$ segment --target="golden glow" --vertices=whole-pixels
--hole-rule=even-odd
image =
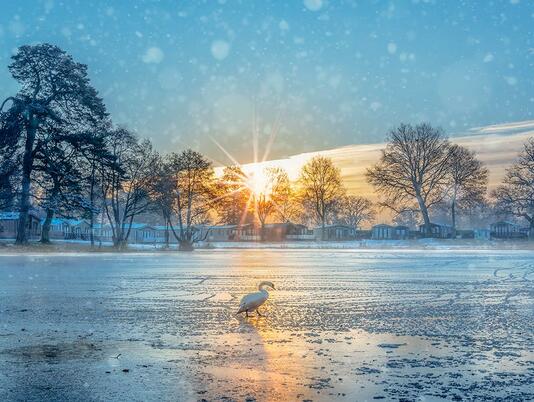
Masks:
[[[259,195],[264,187],[266,178],[265,173],[267,168],[278,167],[285,169],[291,181],[297,180],[301,168],[312,156],[321,155],[331,158],[336,166],[340,168],[342,177],[348,193],[362,195],[376,201],[376,194],[365,178],[366,169],[376,163],[385,144],[381,143],[375,144],[353,145],[315,152],[294,155],[285,159],[273,160],[266,160],[267,153],[263,154],[265,159],[247,164],[239,165],[245,174],[246,178],[246,186],[251,189],[253,194]],[[452,142],[462,145],[476,152],[480,160],[484,162],[490,171],[489,180],[489,190],[493,189],[502,180],[505,170],[512,162],[527,140],[534,135],[533,122],[518,122],[505,125],[484,127],[471,130],[469,135],[455,137],[451,138]],[[380,210],[377,219],[384,222],[389,221],[391,217],[389,212],[385,210]],[[222,175],[223,167],[218,167],[215,172],[218,176]],[[255,201],[250,200],[250,205]],[[236,160],[232,159],[234,165]]]
[[[250,172],[245,172],[246,176],[246,184],[249,189],[257,196],[261,194],[268,195],[270,192],[270,181],[267,173],[265,169],[259,164],[254,164]]]

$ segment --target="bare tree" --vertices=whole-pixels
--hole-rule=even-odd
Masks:
[[[174,191],[176,184],[174,176],[174,167],[168,157],[164,158],[158,157],[154,179],[151,184],[151,195],[152,201],[156,209],[161,215],[164,221],[166,227],[165,236],[165,247],[168,248],[170,240],[170,227],[172,223],[174,196]]]
[[[534,240],[534,138],[530,138],[525,144],[523,150],[516,161],[511,167],[507,169],[503,184],[498,187],[492,194],[496,201],[496,209],[501,213],[523,218],[529,223],[529,238]]]
[[[342,184],[340,172],[339,168],[335,167],[331,159],[320,156],[316,156],[309,161],[302,167],[299,180],[300,185],[301,199],[303,203],[306,207],[310,208],[314,215],[316,222],[322,226],[322,239],[325,240],[325,226],[327,221],[334,210],[336,204],[344,194],[344,189]]]
[[[201,231],[194,225],[205,223],[209,211],[214,207],[217,195],[214,172],[210,162],[198,152],[191,150],[186,150],[179,154],[172,153],[165,158],[167,177],[171,180],[169,188],[172,196],[171,201],[174,214],[167,219],[172,232],[179,243],[179,249],[184,252],[193,250],[194,243],[203,240]],[[172,221],[173,215],[177,221],[176,226]]]
[[[414,211],[412,208],[407,210],[401,211],[394,216],[393,221],[394,225],[406,226],[411,229],[417,228],[421,221],[421,215],[419,211]]]
[[[383,151],[379,162],[367,171],[367,181],[373,185],[378,193],[382,198],[381,205],[397,212],[416,207],[422,214],[425,226],[425,234],[430,234],[430,225],[429,208],[443,200],[446,195],[450,183],[448,158],[449,154],[449,143],[441,129],[432,127],[428,124],[421,124],[414,126],[403,124],[390,132],[387,145]]]
[[[108,149],[116,162],[118,166],[111,166],[105,163],[101,167],[102,181],[103,207],[112,229],[114,246],[121,249],[126,247],[134,217],[147,211],[151,206],[150,189],[157,164],[158,156],[149,141],[145,140],[140,143],[134,135],[124,128],[118,128],[108,139]]]
[[[217,204],[217,210],[220,222],[226,224],[236,225],[250,222],[254,219],[252,208],[252,193],[246,182],[248,178],[239,166],[229,166],[224,168],[223,174],[219,182],[220,201]]]
[[[448,155],[449,170],[451,185],[449,198],[452,221],[452,230],[456,230],[458,207],[465,209],[474,206],[483,202],[486,193],[488,178],[488,170],[476,157],[475,153],[460,145],[452,144],[450,148]]]
[[[280,222],[287,222],[295,220],[299,214],[299,206],[297,200],[297,195],[294,190],[288,175],[284,169],[277,167],[267,169],[267,173],[271,186],[270,197],[274,206],[273,213]]]
[[[341,198],[338,205],[337,218],[342,223],[357,228],[364,222],[371,222],[374,218],[375,214],[373,208],[372,203],[369,199],[359,196],[349,195]]]
[[[104,196],[102,192],[102,181],[103,177],[100,172],[112,169],[120,172],[120,167],[116,162],[115,157],[107,147],[108,139],[113,133],[111,122],[104,121],[91,131],[93,140],[90,146],[83,153],[83,157],[78,159],[78,163],[84,166],[85,173],[83,178],[86,184],[86,196],[88,203],[84,213],[85,217],[89,220],[90,230],[90,241],[91,247],[94,247],[94,227],[96,218],[98,214],[103,212],[102,208]]]
[[[260,224],[260,233],[261,241],[265,241],[265,225],[268,218],[274,210],[274,204],[272,200],[268,195],[263,192],[259,194],[254,194],[254,203],[257,217]]]
[[[17,95],[6,98],[0,107],[0,112],[7,103],[11,102],[10,112],[20,124],[20,134],[24,136],[23,147],[21,188],[19,205],[20,213],[16,243],[21,244],[28,243],[26,228],[30,206],[31,180],[35,152],[41,143],[39,137],[43,123],[48,120],[54,120],[59,123],[73,125],[79,124],[85,120],[97,118],[103,118],[106,114],[103,102],[89,82],[86,66],[75,62],[72,57],[56,46],[47,43],[28,46],[21,46],[13,56],[9,69],[12,75],[21,85],[21,89]]]

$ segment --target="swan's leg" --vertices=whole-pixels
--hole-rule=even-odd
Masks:
[[[263,317],[264,315],[260,313],[259,309],[256,309],[256,313],[259,314],[257,315]]]
[[[248,310],[246,310],[245,313],[246,313],[246,317],[250,317],[248,313]]]

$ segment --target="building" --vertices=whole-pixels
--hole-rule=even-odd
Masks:
[[[87,221],[83,220],[70,219],[62,218],[53,218],[50,225],[49,239],[59,239],[82,240],[89,240],[90,236],[90,225]],[[40,223],[43,225],[46,219],[42,219]]]
[[[375,240],[386,240],[393,239],[394,231],[394,227],[390,225],[386,224],[377,224],[372,227],[372,234],[371,238]]]
[[[386,224],[377,224],[372,227],[371,232],[371,238],[375,240],[404,240],[410,238],[410,231],[409,227],[400,225],[398,226],[394,226]]]
[[[475,230],[471,229],[457,229],[455,233],[457,239],[475,239]],[[481,233],[479,233],[480,236],[484,235]]]
[[[357,229],[355,232],[355,238],[356,240],[371,239],[372,237],[372,230],[369,229],[365,230],[361,229]]]
[[[307,229],[307,227],[301,224],[297,224],[289,222],[283,223],[276,223],[268,224],[264,225],[264,240],[267,241],[281,242],[289,240],[294,240],[298,241],[305,240],[314,240],[315,238],[313,231]],[[259,230],[261,233],[261,228]]]
[[[491,232],[490,229],[474,229],[473,232],[473,238],[477,240],[490,240],[491,236]]]
[[[143,223],[132,223],[130,226],[130,233],[128,239],[128,243],[145,244],[153,244],[157,242],[157,230],[153,226]],[[126,230],[128,230],[128,225],[126,225]]]
[[[259,236],[254,229],[253,225],[249,224],[242,225],[223,225],[201,226],[196,227],[200,232],[199,239],[207,241],[227,241],[256,240],[256,236],[259,241]]]
[[[0,238],[7,239],[15,239],[18,231],[18,225],[20,213],[18,212],[4,211],[6,212],[0,212]],[[41,219],[37,212],[30,210],[28,214],[28,220],[26,228],[29,239],[39,239],[41,234]]]
[[[85,220],[66,219],[66,228],[65,239],[76,240],[89,240],[90,236],[91,228],[89,223]]]
[[[94,223],[93,228],[94,240],[100,242],[112,242],[113,240],[113,231],[111,225],[107,223],[105,224],[98,223]]]
[[[152,226],[155,231],[155,242],[157,243],[164,244],[168,242],[170,244],[177,243],[176,237],[174,235],[170,226],[166,225],[154,225]]]
[[[408,226],[399,225],[394,227],[394,238],[400,240],[405,240],[410,238],[410,230]]]
[[[65,239],[67,235],[68,231],[68,225],[66,219],[60,218],[53,218],[50,224],[49,239]],[[43,225],[45,220],[43,219],[40,224]]]
[[[438,223],[430,223],[430,237],[435,238],[440,238],[444,239],[448,238],[452,238],[453,234],[453,230],[451,225],[444,224]],[[422,235],[426,235],[425,229],[425,225],[423,224],[419,226],[419,230]]]
[[[330,225],[326,225],[324,228],[324,237],[323,234],[323,227],[317,227],[313,230],[314,236],[316,240],[335,241],[341,241],[354,240],[356,237],[356,228],[347,225],[337,224]]]
[[[491,224],[490,227],[491,237],[499,239],[507,239],[516,238],[514,239],[526,237],[522,231],[520,225],[509,221],[499,221]]]

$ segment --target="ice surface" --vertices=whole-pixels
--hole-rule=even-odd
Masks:
[[[340,400],[420,400],[483,399],[526,400],[534,398],[533,301],[534,254],[530,251],[402,250],[200,250],[190,253],[146,254],[98,254],[22,256],[0,256],[0,395],[9,400],[224,400]],[[234,316],[241,295],[254,290],[259,280],[270,279],[277,285],[263,311],[269,316],[246,318]]]

